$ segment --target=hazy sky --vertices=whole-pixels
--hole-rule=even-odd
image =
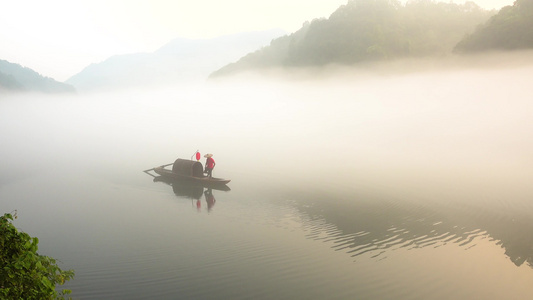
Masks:
[[[77,73],[91,63],[98,63],[113,55],[137,52],[152,52],[176,37],[197,38],[207,38],[241,32],[279,28],[291,32],[298,30],[304,22],[316,18],[327,17],[341,5],[346,4],[347,0],[208,0],[201,1],[183,0],[50,0],[0,0],[0,58],[31,68],[43,75],[62,81]],[[506,5],[511,5],[515,0],[475,0],[474,2],[487,9],[498,9]],[[460,4],[465,1],[453,1]]]

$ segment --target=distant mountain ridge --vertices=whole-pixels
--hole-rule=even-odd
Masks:
[[[59,82],[51,78],[43,76],[31,69],[22,66],[18,64],[9,62],[5,60],[0,60],[0,91],[2,90],[22,92],[35,92],[54,93],[75,92],[74,86]]]
[[[206,80],[210,73],[227,64],[237,60],[241,57],[266,45],[273,39],[287,33],[281,30],[270,30],[268,31],[252,32],[232,35],[209,39],[192,39],[178,38],[173,40],[152,53],[139,53],[113,56],[102,62],[90,65],[66,81],[80,91],[95,91],[122,88],[183,83],[202,80]]]

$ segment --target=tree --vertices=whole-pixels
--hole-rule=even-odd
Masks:
[[[74,270],[63,271],[59,268],[55,259],[37,254],[38,246],[38,238],[34,237],[30,237],[27,233],[18,231],[12,223],[13,219],[13,214],[4,214],[0,219],[0,299],[22,299],[26,300],[59,299],[64,299],[64,296],[70,294],[70,290],[64,289],[60,292],[56,291],[56,285],[61,285],[74,277]]]

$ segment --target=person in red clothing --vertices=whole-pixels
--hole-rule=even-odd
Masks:
[[[203,156],[206,158],[205,169],[204,173],[208,173],[207,174],[208,177],[212,177],[212,171],[214,168],[216,164],[213,158],[211,157],[214,155],[210,154],[207,154]]]

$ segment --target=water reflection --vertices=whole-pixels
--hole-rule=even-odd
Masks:
[[[171,186],[175,195],[181,198],[194,199],[199,199],[203,194],[203,189],[204,189],[201,185],[187,184],[179,181],[171,180],[167,178],[160,176],[153,179],[154,182],[162,182]]]
[[[502,219],[497,216],[493,216],[496,218],[484,218],[479,220],[480,226],[488,231],[492,238],[498,241],[498,244],[505,249],[505,253],[516,266],[520,266],[526,262],[528,266],[533,268],[533,220],[529,216],[513,216],[515,217]]]
[[[215,204],[216,202],[216,200],[213,195],[212,190],[213,189],[209,188],[205,190],[204,193],[207,205],[207,206],[209,213]]]
[[[228,186],[224,185],[205,186],[201,184],[197,184],[193,182],[174,180],[161,176],[158,176],[153,179],[154,182],[162,182],[171,186],[175,195],[180,198],[191,199],[198,210],[200,211],[202,207],[202,198],[205,200],[207,207],[208,212],[211,212],[216,202],[216,199],[212,191],[215,190],[227,192],[231,190]]]
[[[429,247],[436,248],[449,244],[453,244],[466,250],[476,246],[480,240],[488,239],[505,249],[505,254],[517,267],[526,264],[533,269],[533,221],[526,212],[520,216],[515,213],[500,211],[489,212],[475,207],[467,209],[435,204],[427,205],[390,199],[386,200],[364,196],[347,201],[335,194],[318,196],[305,193],[297,195],[292,193],[289,197],[292,206],[296,207],[303,215],[302,225],[307,232],[307,238],[333,244],[332,249],[345,252],[355,258],[366,254],[375,259],[385,259],[392,251],[400,249],[411,250]]]

